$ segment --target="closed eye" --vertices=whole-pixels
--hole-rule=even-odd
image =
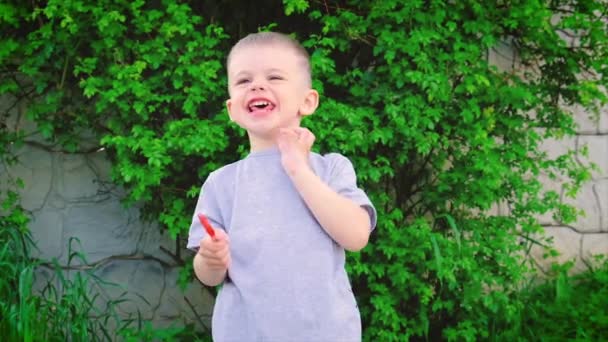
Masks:
[[[270,80],[283,80],[285,79],[281,76],[277,75],[272,75],[267,78]]]
[[[238,85],[243,84],[249,82],[249,79],[245,78],[241,78],[243,79],[238,79],[235,84]]]

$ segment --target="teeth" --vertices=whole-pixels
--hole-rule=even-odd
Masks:
[[[261,100],[255,100],[257,101],[250,102],[250,104],[248,106],[249,110],[252,111],[256,109],[261,109],[266,108],[272,105],[269,101]]]

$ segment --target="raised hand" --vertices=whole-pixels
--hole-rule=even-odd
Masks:
[[[309,161],[309,154],[315,140],[314,134],[306,128],[300,127],[295,128],[281,128],[277,140],[277,144],[281,154],[281,160],[283,167],[288,175],[291,176],[295,175],[299,170],[305,170],[310,168]]]

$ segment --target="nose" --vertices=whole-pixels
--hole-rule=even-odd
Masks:
[[[264,85],[261,81],[258,80],[254,80],[251,84],[250,86],[250,90],[254,91],[259,90],[265,90],[265,86]]]
[[[254,84],[251,86],[251,90],[253,91],[260,90],[264,90],[264,87],[262,85],[258,84]]]

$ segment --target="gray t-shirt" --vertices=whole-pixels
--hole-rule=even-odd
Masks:
[[[196,251],[201,240],[206,234],[195,214],[204,213],[216,229],[224,228],[229,236],[232,262],[227,277],[216,299],[212,320],[212,333],[214,341],[300,341],[361,341],[361,325],[359,312],[344,265],[346,253],[322,228],[307,207],[282,167],[278,148],[252,153],[242,160],[225,166],[211,173],[203,185],[192,220],[187,247]],[[351,162],[342,155],[333,153],[322,156],[311,152],[310,161],[314,172],[335,191],[359,204],[369,212],[372,230],[376,224],[376,211],[365,193],[357,187],[355,173]]]

